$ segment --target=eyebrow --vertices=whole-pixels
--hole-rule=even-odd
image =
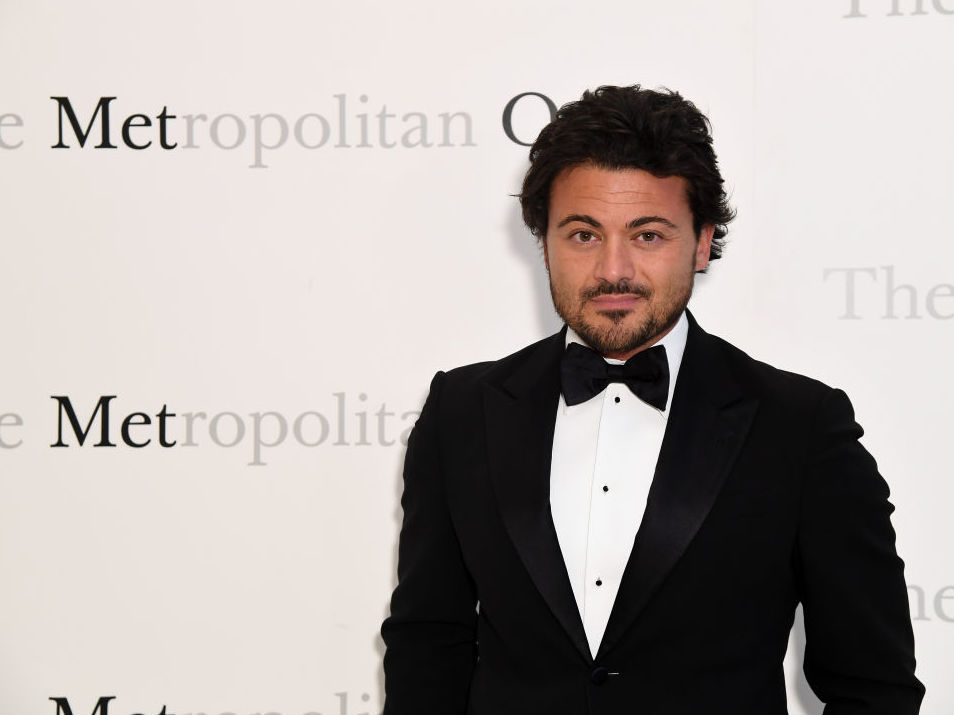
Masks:
[[[656,216],[645,216],[633,220],[628,223],[626,228],[631,229],[635,229],[651,223],[659,223],[674,229],[678,228],[674,223],[664,217]],[[575,222],[581,222],[596,228],[602,228],[602,225],[595,219],[588,215],[572,214],[567,216],[559,222],[557,228],[561,228],[570,223]]]

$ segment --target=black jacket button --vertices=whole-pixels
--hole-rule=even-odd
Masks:
[[[606,682],[610,671],[606,668],[601,666],[594,669],[591,674],[591,681],[596,685],[601,685]]]

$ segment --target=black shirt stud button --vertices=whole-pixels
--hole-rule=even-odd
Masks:
[[[620,403],[621,399],[619,396],[616,396],[614,399],[615,403]]]
[[[594,669],[591,674],[591,680],[593,684],[598,685],[604,684],[608,678],[609,672],[607,668],[601,666]]]

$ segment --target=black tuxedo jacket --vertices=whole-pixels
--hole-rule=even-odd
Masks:
[[[397,587],[382,632],[385,641],[386,715],[677,714],[779,715],[787,711],[782,664],[797,603],[803,603],[807,642],[804,673],[829,715],[917,713],[924,689],[914,675],[913,641],[901,560],[897,557],[887,486],[858,439],[862,435],[846,395],[819,382],[758,363],[727,343],[702,331],[690,316],[690,330],[655,474],[639,529],[599,652],[591,656],[553,525],[549,503],[549,472],[564,334],[556,334],[500,361],[468,366],[437,375],[407,448]]]

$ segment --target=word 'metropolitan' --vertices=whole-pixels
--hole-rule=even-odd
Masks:
[[[61,696],[47,698],[55,703],[55,715],[75,715],[68,698]],[[92,715],[110,715],[109,708],[111,701],[117,700],[117,696],[100,696],[92,710]],[[334,694],[337,701],[337,715],[348,715],[352,712],[349,708],[349,692],[338,692]],[[371,699],[369,693],[362,693],[360,699],[364,705],[357,706],[366,711],[357,713],[354,715],[370,715],[368,711],[368,704]],[[259,710],[253,715],[281,715],[273,710],[264,711]],[[157,715],[175,715],[167,710],[167,706],[163,705]],[[309,711],[303,715],[322,715],[316,711]],[[79,715],[85,714],[86,710],[77,709],[75,712]],[[222,715],[234,715],[234,713],[222,713]],[[139,715],[148,711],[140,710]],[[205,715],[205,713],[195,713],[195,715]]]
[[[87,102],[74,103],[68,95],[50,96],[56,107],[56,140],[51,149],[130,150],[151,150],[197,149],[211,145],[223,150],[235,150],[250,143],[253,157],[249,168],[269,168],[264,160],[266,153],[287,145],[311,150],[327,147],[338,149],[367,149],[475,147],[473,117],[466,111],[440,112],[430,115],[421,111],[390,111],[385,103],[375,110],[368,106],[369,98],[363,93],[355,100],[345,93],[333,94],[334,105],[321,113],[309,112],[292,118],[273,112],[252,114],[246,117],[231,113],[212,115],[201,113],[175,114],[164,104],[158,113],[129,112],[114,105],[117,96],[100,96],[94,106]],[[501,118],[504,133],[514,144],[529,147],[540,128],[554,117],[557,110],[556,102],[540,92],[527,91],[515,95],[506,103]],[[15,150],[24,146],[22,115],[0,111],[0,150]],[[514,114],[519,115],[520,137],[514,129]],[[537,120],[527,125],[527,112]]]
[[[346,393],[333,393],[336,408],[328,415],[310,409],[291,418],[277,411],[254,411],[246,416],[226,411],[211,414],[205,411],[171,412],[165,403],[156,413],[135,411],[117,415],[111,407],[116,395],[101,395],[94,405],[79,413],[68,395],[51,395],[57,406],[56,440],[49,447],[90,446],[101,448],[129,447],[144,448],[151,445],[162,448],[199,446],[206,438],[218,447],[231,448],[250,441],[252,456],[249,466],[264,466],[262,449],[278,447],[291,438],[303,447],[334,446],[382,446],[405,445],[419,411],[393,412],[383,402],[375,412],[361,404],[349,406]],[[396,439],[392,431],[397,418],[402,429]],[[367,400],[366,393],[359,393],[357,398],[360,404]]]
[[[375,110],[368,108],[368,95],[360,94],[355,102],[344,93],[333,95],[335,107],[323,113],[311,112],[292,118],[276,113],[256,113],[245,119],[235,114],[225,113],[212,116],[203,113],[171,114],[166,105],[156,114],[136,112],[118,116],[111,104],[117,97],[101,96],[91,114],[84,114],[81,119],[68,96],[51,96],[57,106],[58,126],[57,141],[51,148],[67,149],[73,146],[85,147],[88,141],[97,149],[116,149],[122,147],[137,150],[156,148],[163,150],[196,149],[209,142],[220,149],[231,150],[243,146],[251,134],[253,160],[249,168],[264,168],[268,166],[263,160],[265,150],[276,150],[291,140],[304,149],[335,148],[390,148],[474,147],[472,118],[466,111],[442,112],[432,117],[421,111],[390,112],[386,104]]]

